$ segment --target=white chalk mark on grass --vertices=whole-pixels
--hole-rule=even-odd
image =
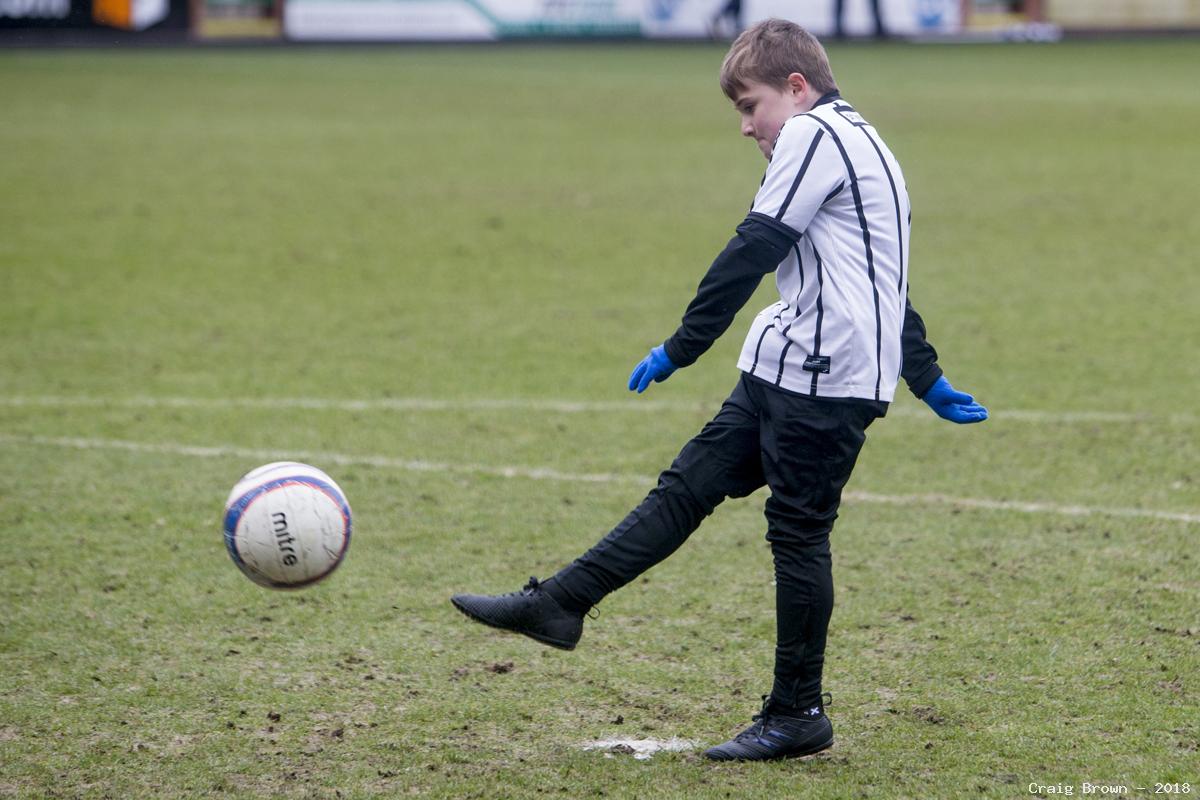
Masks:
[[[582,748],[589,751],[596,750],[604,751],[606,757],[611,757],[615,754],[632,754],[636,760],[646,760],[659,752],[686,752],[697,748],[697,743],[689,740],[673,737],[668,740],[620,738],[606,739],[585,743]]]
[[[243,397],[174,397],[140,396],[122,397],[45,395],[41,396],[0,396],[0,406],[15,408],[126,408],[215,410],[242,409],[331,411],[356,413],[365,412],[498,412],[509,411],[565,414],[662,412],[715,413],[721,400],[689,402],[656,400],[643,398],[615,401],[580,401],[538,398],[489,398],[451,399],[420,398],[336,399],[304,397],[251,398]],[[1160,423],[1195,424],[1198,418],[1195,414],[1179,413],[1160,415],[1145,413],[1094,411],[1048,411],[995,408],[990,410],[992,421],[1043,424],[1102,424]],[[923,406],[893,406],[888,415],[936,422],[937,418]]]
[[[0,444],[51,447],[85,450],[107,450],[208,458],[238,458],[258,463],[283,460],[299,460],[317,465],[362,466],[418,472],[483,475],[497,477],[571,483],[611,483],[652,486],[654,477],[608,473],[572,473],[546,468],[445,463],[371,455],[357,455],[318,451],[187,445],[175,443],[151,443],[110,439],[0,434]],[[1098,515],[1125,518],[1151,519],[1200,524],[1200,513],[1151,509],[1057,504],[1042,502],[959,497],[936,493],[890,495],[864,491],[846,491],[843,496],[846,501],[901,506],[942,505],[961,509],[1075,516]]]

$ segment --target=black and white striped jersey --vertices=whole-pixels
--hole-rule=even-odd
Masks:
[[[757,315],[744,344],[737,366],[746,373],[790,391],[821,397],[848,397],[891,402],[902,364],[901,331],[905,327],[910,213],[909,198],[900,166],[873,126],[833,92],[810,111],[791,118],[781,129],[767,170],[749,216],[787,233],[793,242],[774,272],[780,299]]]
[[[766,274],[774,272],[780,300],[758,314],[745,341],[738,368],[786,391],[817,397],[891,402],[900,373],[916,396],[921,397],[942,374],[935,349],[927,342],[924,322],[906,299],[910,205],[900,167],[875,130],[833,91],[810,111],[788,120],[776,140],[772,158],[750,213],[704,276],[676,332],[663,343],[667,354],[677,368],[692,364],[727,329]]]

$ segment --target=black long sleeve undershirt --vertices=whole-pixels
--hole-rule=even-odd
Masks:
[[[924,322],[906,296],[905,317],[901,335],[902,361],[901,374],[913,394],[921,399],[943,373],[937,362],[937,351],[926,339],[926,330]]]
[[[727,330],[737,313],[755,292],[763,276],[774,271],[787,254],[795,240],[785,230],[785,226],[755,215],[748,218],[738,226],[734,236],[714,261],[700,283],[696,295],[687,308],[679,328],[664,344],[667,355],[677,367],[686,367],[695,362]]]
[[[738,226],[734,236],[714,261],[700,283],[695,296],[688,306],[678,330],[663,343],[667,355],[678,368],[691,365],[728,329],[737,313],[755,292],[763,276],[774,271],[800,236],[794,230],[768,217],[752,214]],[[907,300],[902,338],[903,362],[902,375],[915,395],[921,398],[942,373],[936,362],[937,352],[925,339],[925,326],[921,318]]]

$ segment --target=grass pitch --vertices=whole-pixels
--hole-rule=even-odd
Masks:
[[[907,395],[871,431],[833,540],[838,594],[826,668],[838,744],[819,758],[769,765],[707,765],[695,751],[635,758],[582,749],[588,741],[617,737],[720,741],[745,724],[769,683],[775,621],[760,495],[724,505],[676,556],[605,601],[576,652],[560,653],[465,622],[446,601],[453,590],[507,591],[570,560],[623,516],[730,389],[745,323],[770,298],[768,285],[703,361],[631,401],[623,381],[643,352],[672,331],[701,274],[747,209],[764,165],[715,85],[719,47],[559,47],[0,53],[0,449],[0,795],[28,797],[529,797],[891,797],[1030,796],[1029,784],[1200,788],[1200,618],[1197,299],[1196,40],[992,47],[835,46],[830,52],[842,92],[877,126],[903,163],[914,204],[912,291],[950,378],[992,408],[994,420],[965,429],[937,421]],[[300,593],[270,593],[243,579],[223,552],[220,504],[238,476],[279,453],[313,461],[339,479],[357,514],[347,562],[327,582]]]

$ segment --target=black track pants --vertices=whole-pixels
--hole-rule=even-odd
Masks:
[[[777,645],[773,697],[781,704],[800,708],[814,703],[819,699],[826,634],[834,600],[829,540],[843,488],[849,478],[871,422],[886,412],[886,404],[871,401],[816,399],[790,393],[744,375],[715,417],[685,446],[644,501],[593,548],[558,573],[545,587],[565,605],[584,611],[673,553],[725,497],[743,497],[766,485],[772,490],[765,507],[776,578]]]

